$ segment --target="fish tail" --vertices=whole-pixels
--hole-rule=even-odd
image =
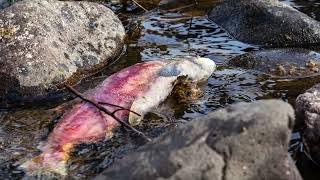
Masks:
[[[57,175],[66,176],[67,174],[67,162],[69,158],[70,147],[66,152],[62,147],[62,151],[55,151],[51,150],[45,151],[41,154],[27,161],[20,166],[28,175],[32,175],[47,174],[51,175],[53,174]]]

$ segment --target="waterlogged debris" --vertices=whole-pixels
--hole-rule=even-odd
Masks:
[[[209,78],[215,69],[215,64],[212,60],[205,58],[190,58],[192,57],[181,60],[167,61],[153,61],[137,64],[127,68],[111,76],[105,80],[96,88],[86,93],[86,96],[97,102],[115,104],[127,109],[130,109],[140,114],[144,114],[160,104],[171,92],[178,78],[182,76],[187,76],[190,80],[198,82],[206,80]],[[96,142],[103,139],[112,137],[112,130],[119,125],[117,121],[100,111],[90,103],[84,102],[79,102],[73,106],[71,110],[64,114],[62,118],[49,136],[47,143],[41,147],[42,154],[24,163],[22,166],[28,174],[55,173],[62,175],[67,175],[66,163],[70,157],[69,154],[76,144],[83,143]],[[140,119],[134,114],[124,111],[118,111],[114,114],[121,120],[127,120],[129,117],[129,122],[134,123],[138,123]],[[107,105],[104,107],[112,112],[118,109]]]
[[[314,76],[319,74],[320,60],[320,55],[318,52],[305,49],[293,48],[286,49],[276,49],[262,50],[248,53],[238,56],[234,58],[229,61],[229,65],[240,67],[247,69],[253,69],[273,76],[290,78],[294,78],[307,77]]]

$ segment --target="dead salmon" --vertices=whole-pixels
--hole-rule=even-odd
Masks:
[[[142,115],[154,108],[167,98],[173,88],[178,77],[182,76],[186,76],[190,79],[197,82],[207,80],[211,75],[215,69],[215,64],[211,59],[203,58],[190,57],[182,60],[175,60],[151,61],[137,64],[124,69],[110,76],[106,79],[98,86],[85,94],[86,97],[102,104],[107,103],[117,105],[127,109],[130,109]],[[69,158],[69,153],[75,145],[82,143],[93,143],[111,137],[112,131],[115,127],[119,126],[118,122],[110,116],[100,111],[93,105],[87,102],[78,102],[67,112],[63,116],[56,126],[50,134],[46,143],[41,148],[42,153],[38,156],[22,164],[21,167],[29,174],[35,174],[47,172],[53,172],[62,175],[67,175],[66,164]],[[130,123],[135,124],[139,123],[141,118],[135,114],[128,111],[117,111],[114,115],[123,121],[129,120]],[[105,105],[105,108],[112,112],[118,108]]]

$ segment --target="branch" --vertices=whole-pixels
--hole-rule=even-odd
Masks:
[[[146,12],[147,12],[149,11],[137,2],[138,1],[133,0],[132,1]]]
[[[189,25],[188,34],[189,34],[192,27],[193,20],[194,16],[194,12],[197,5],[198,5],[198,1],[196,0],[194,0],[194,5],[193,3],[194,9],[193,7],[191,14],[192,12],[190,21]]]
[[[121,106],[116,105],[104,102],[98,102],[98,104],[107,105],[108,106],[117,107],[121,109],[118,109],[112,112],[112,114],[114,114],[119,111],[124,111],[122,110],[126,111],[136,114],[136,115],[141,117],[143,116],[138,113],[129,109],[125,108]]]
[[[139,135],[145,139],[146,141],[151,142],[151,139],[147,137],[144,133],[136,129],[125,122],[121,120],[114,115],[115,112],[111,112],[101,105],[93,100],[85,98],[84,96],[72,87],[66,84],[65,83],[65,87],[78,97],[84,101],[89,103],[93,105],[98,109],[103,112],[115,119],[119,124],[131,130]],[[121,107],[123,110],[127,110],[125,108]],[[112,105],[112,106],[116,106],[117,107],[116,105]]]

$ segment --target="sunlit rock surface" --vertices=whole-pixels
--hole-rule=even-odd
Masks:
[[[221,179],[230,180],[237,179],[241,180],[254,179],[275,179],[300,180],[301,178],[297,170],[287,152],[288,142],[290,138],[291,129],[294,123],[294,111],[290,105],[281,101],[272,100],[249,103],[241,103],[218,110],[207,115],[194,120],[189,124],[164,135],[120,160],[101,174],[95,178],[96,180],[105,179],[201,179]]]
[[[249,43],[263,45],[270,45],[279,47],[288,46],[294,47],[300,44],[320,42],[320,23],[308,16],[300,12],[292,7],[277,0],[227,0],[226,2],[214,8],[209,14],[209,18],[225,29],[234,37],[238,40]]]
[[[89,2],[74,2],[47,0],[29,0],[16,3],[0,12],[0,79],[2,80],[0,84],[0,106],[10,106],[32,100],[39,100],[54,96],[57,88],[63,81],[71,81],[75,82],[85,75],[103,67],[118,56],[121,53],[122,49],[125,32],[121,22],[111,10],[100,4]]]

